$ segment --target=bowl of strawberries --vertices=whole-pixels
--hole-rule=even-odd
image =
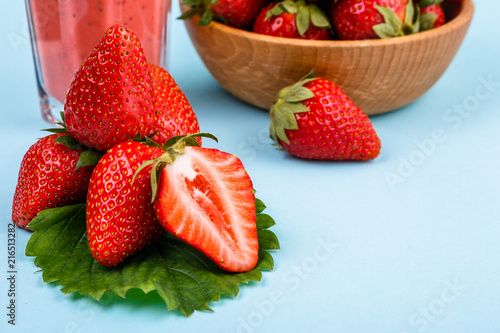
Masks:
[[[432,87],[447,69],[460,47],[467,32],[474,13],[473,0],[322,0],[314,1],[292,0],[268,1],[218,0],[215,4],[201,0],[181,0],[182,15],[190,38],[202,61],[219,84],[236,97],[259,108],[269,109],[281,89],[296,82],[313,69],[318,76],[336,83],[368,116],[395,110],[411,103],[420,97]]]

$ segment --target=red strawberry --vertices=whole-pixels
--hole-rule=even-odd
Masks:
[[[339,0],[331,5],[331,18],[338,37],[343,40],[357,40],[394,37],[415,32],[413,25],[413,13],[406,14],[407,11],[415,9],[412,2],[407,0]]]
[[[170,232],[202,252],[223,269],[236,272],[248,271],[254,268],[258,259],[258,242],[256,224],[255,201],[252,182],[241,162],[236,156],[218,150],[199,147],[184,147],[185,138],[180,140],[169,149],[165,155],[154,162],[153,170],[157,170],[157,165],[162,164],[158,184],[158,191],[154,205],[156,213],[162,225]]]
[[[150,134],[154,129],[152,125],[155,120],[153,111],[154,101],[149,68],[140,43],[136,35],[129,28],[119,25],[115,25],[108,29],[101,41],[92,52],[75,75],[68,92],[65,105],[65,114],[67,130],[79,141],[88,146],[101,150],[106,150],[118,143],[134,138],[139,134],[143,136]]]
[[[271,0],[254,0],[250,1],[246,0],[219,0],[215,1],[199,0],[185,0],[182,5],[191,6],[192,8],[182,15],[180,18],[185,19],[189,18],[197,14],[202,16],[199,25],[208,25],[213,19],[233,27],[246,30],[251,28],[255,19],[259,13]]]
[[[213,15],[221,18],[230,26],[242,29],[249,29],[262,8],[266,6],[271,0],[254,0],[250,1],[246,0],[219,0],[211,6],[210,10]]]
[[[65,134],[61,133],[50,135],[40,139],[28,149],[22,160],[13,201],[12,219],[18,227],[29,230],[27,224],[41,211],[45,209],[59,207],[76,203],[85,202],[89,180],[94,166],[87,165],[75,170],[81,154],[84,150],[70,148],[65,145],[54,141]]]
[[[376,158],[379,154],[381,146],[380,141],[369,119],[363,111],[335,84],[325,79],[315,78],[311,74],[294,85],[281,90],[270,112],[271,121],[270,134],[277,144],[293,155],[305,159],[340,160],[367,160]]]
[[[154,141],[163,146],[170,137],[198,133],[199,131],[199,126],[197,118],[189,102],[183,92],[169,73],[164,68],[149,64],[155,96],[155,109],[157,112],[157,118],[158,122],[155,128],[160,130],[153,138]],[[201,146],[201,137],[198,142]]]
[[[314,4],[308,4],[304,1],[296,1],[286,0],[278,3],[273,3],[263,9],[255,21],[253,27],[253,32],[274,36],[292,38],[298,38],[316,40],[325,40],[330,39],[330,24],[328,19],[322,10]]]
[[[156,158],[165,152],[161,149],[147,146],[135,141],[128,141],[112,147],[101,159],[97,165],[91,177],[87,199],[87,233],[90,250],[95,259],[105,266],[113,266],[119,263],[129,256],[155,241],[164,231],[156,218],[151,200],[152,195],[151,182],[148,168],[141,170],[134,179],[134,174],[145,161]]]
[[[432,29],[443,25],[446,21],[444,12],[440,4],[436,5],[433,4],[425,7],[420,7],[420,30],[423,31]]]

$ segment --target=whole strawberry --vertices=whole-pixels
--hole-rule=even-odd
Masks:
[[[242,29],[246,29],[250,28],[257,15],[259,14],[260,10],[270,2],[269,0],[254,0],[250,1],[246,0],[219,0],[211,6],[211,11],[214,16],[222,17],[226,22],[230,26]]]
[[[418,32],[418,26],[415,26],[414,14],[414,7],[412,1],[404,0],[338,0],[331,5],[330,16],[338,38],[342,40],[358,40],[395,37]]]
[[[420,30],[424,31],[433,29],[443,25],[446,21],[445,15],[441,5],[442,0],[423,0],[418,2],[420,15],[419,19],[420,25]]]
[[[306,159],[333,160],[368,160],[376,158],[379,154],[381,147],[380,141],[368,117],[341,89],[332,82],[321,78],[313,78],[311,73],[299,82],[280,91],[277,99],[270,111],[271,124],[270,129],[270,136],[277,144],[294,156]]]
[[[152,187],[157,187],[157,192],[153,194],[155,198],[154,207],[160,222],[170,233],[183,240],[209,257],[222,269],[235,272],[250,271],[257,264],[259,248],[256,223],[255,200],[252,182],[241,161],[234,155],[214,149],[185,145],[196,137],[201,136],[215,137],[202,133],[179,138],[169,147],[164,155],[144,165],[153,163],[152,176]]]
[[[163,147],[167,140],[174,136],[184,135],[198,133],[200,129],[197,118],[189,102],[184,94],[171,75],[164,69],[153,64],[149,64],[155,96],[155,109],[158,123],[154,126],[158,131],[152,139]],[[201,139],[200,137],[198,143],[201,144]]]
[[[253,32],[268,35],[280,37],[309,39],[314,40],[326,40],[331,38],[330,29],[331,29],[329,21],[326,15],[316,4],[308,4],[304,1],[298,1],[286,0],[277,3],[273,3],[263,9],[255,21],[253,27]]]
[[[150,134],[153,130],[155,120],[153,111],[154,101],[149,68],[140,43],[137,37],[128,27],[116,25],[108,29],[100,42],[95,48],[77,72],[69,88],[64,109],[67,129],[77,140],[88,146],[101,150],[106,150],[119,143],[134,138],[139,134],[143,136]]]
[[[158,222],[151,202],[152,194],[151,183],[149,171],[151,167],[142,169],[134,178],[134,174],[145,161],[156,158],[165,152],[161,149],[147,146],[136,141],[128,141],[114,146],[104,155],[96,166],[91,176],[87,200],[87,234],[89,247],[92,254],[97,261],[106,266],[114,266],[154,241],[163,234],[164,230]]]
[[[208,25],[213,19],[233,27],[246,30],[251,29],[253,23],[255,19],[260,12],[271,0],[254,0],[250,1],[246,0],[219,0],[215,1],[205,0],[185,0],[182,5],[191,6],[192,8],[180,17],[185,19],[197,14],[202,15],[199,25]]]
[[[18,227],[29,230],[28,223],[42,210],[78,203],[86,201],[87,190],[93,167],[88,165],[77,168],[77,164],[84,149],[74,149],[58,142],[69,136],[62,133],[50,135],[40,139],[28,149],[22,160],[13,200],[12,219]]]

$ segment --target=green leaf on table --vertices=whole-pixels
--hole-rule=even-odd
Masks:
[[[42,269],[43,282],[55,282],[62,287],[61,291],[66,294],[78,292],[98,300],[107,292],[125,297],[128,290],[136,288],[146,293],[156,291],[165,302],[169,310],[177,310],[187,316],[191,315],[194,311],[211,311],[209,303],[219,300],[221,295],[237,296],[240,284],[262,280],[262,270],[273,270],[274,260],[268,250],[279,249],[279,242],[275,234],[267,229],[274,225],[274,221],[268,214],[261,214],[265,207],[261,200],[256,199],[257,223],[260,250],[258,264],[252,271],[241,273],[233,273],[222,270],[203,254],[172,235],[167,233],[156,242],[114,267],[107,267],[100,264],[93,258],[88,247],[86,231],[86,208],[84,203],[41,211],[29,225],[34,232],[27,243],[25,255],[35,257],[34,264]]]

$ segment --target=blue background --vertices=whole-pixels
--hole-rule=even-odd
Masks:
[[[237,298],[223,297],[221,301],[210,304],[215,312],[195,313],[188,319],[175,312],[167,312],[161,298],[132,291],[127,299],[105,296],[102,303],[75,294],[66,296],[53,284],[45,285],[31,258],[24,257],[24,247],[31,233],[17,229],[17,317],[15,328],[7,324],[7,225],[10,221],[12,200],[19,164],[27,148],[43,135],[39,130],[48,126],[40,117],[23,1],[2,1],[0,26],[0,89],[1,103],[0,140],[1,160],[0,215],[3,221],[0,234],[0,330],[26,332],[33,330],[48,332],[118,332],[127,333],[147,331],[190,332],[306,332],[500,332],[500,220],[500,144],[500,64],[500,46],[497,25],[500,2],[496,0],[476,0],[476,13],[467,37],[452,64],[433,88],[416,102],[395,112],[371,118],[384,146],[378,159],[367,163],[305,161],[292,158],[272,146],[267,134],[269,120],[266,112],[240,102],[222,89],[206,70],[192,47],[182,22],[172,21],[169,70],[189,99],[198,116],[202,130],[218,135],[220,144],[207,144],[240,156],[253,180],[259,196],[268,206],[267,212],[278,222],[273,229],[281,241],[281,250],[274,252],[275,271],[264,273],[262,282],[243,285]],[[454,111],[458,106],[467,111],[462,115]],[[174,3],[174,17],[179,13],[178,5]]]

